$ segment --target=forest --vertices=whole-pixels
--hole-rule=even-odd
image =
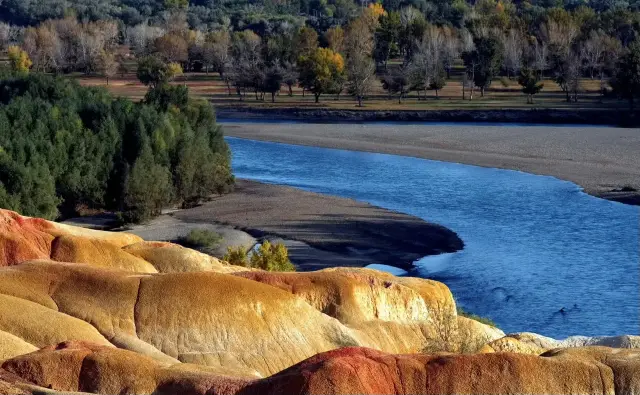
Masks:
[[[39,74],[27,75],[3,75],[0,84],[0,206],[28,215],[52,219],[72,216],[82,209],[110,209],[121,213],[125,222],[140,222],[158,214],[162,208],[172,204],[191,205],[214,194],[228,191],[233,183],[230,167],[230,152],[215,121],[214,111],[206,102],[190,101],[184,87],[158,86],[150,91],[148,97],[139,104],[126,99],[112,97],[105,89],[81,87],[73,80]]]
[[[640,87],[635,62],[638,58],[640,23],[639,3],[623,1],[536,1],[486,0],[468,1],[386,0],[376,3],[347,0],[273,1],[102,0],[52,0],[41,3],[35,1],[1,0],[0,47],[8,52],[14,66],[26,62],[31,70],[60,74],[77,72],[102,75],[108,79],[127,72],[126,65],[152,57],[171,66],[175,76],[183,72],[217,73],[229,91],[243,101],[251,91],[258,101],[270,96],[274,102],[282,90],[290,95],[294,86],[312,93],[317,103],[323,95],[347,93],[361,106],[374,84],[381,84],[388,96],[401,102],[410,91],[425,95],[428,90],[439,92],[446,84],[454,67],[463,66],[463,97],[473,98],[476,89],[482,97],[493,82],[505,78],[517,80],[530,103],[544,87],[542,79],[551,78],[564,93],[568,102],[578,102],[583,78],[599,81],[598,91],[605,96],[628,100],[632,108]]]

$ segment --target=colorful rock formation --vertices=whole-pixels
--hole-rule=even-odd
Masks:
[[[557,350],[557,347],[596,344],[633,347],[635,338],[626,341],[573,339],[564,343],[532,334],[505,335],[500,330],[456,315],[455,302],[446,285],[430,280],[398,277],[371,269],[337,268],[305,273],[272,273],[238,267],[171,243],[146,242],[135,236],[75,228],[0,210],[0,394],[32,393],[48,389],[109,394],[243,394],[440,393],[624,393],[639,393],[640,353],[596,346]],[[473,356],[449,353],[481,351]]]

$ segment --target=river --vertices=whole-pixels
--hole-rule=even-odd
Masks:
[[[459,305],[470,312],[491,318],[506,332],[530,331],[557,338],[573,335],[603,335],[640,334],[639,255],[639,208],[588,196],[575,184],[552,177],[507,170],[487,168],[399,156],[227,138],[233,153],[233,167],[236,177],[295,187],[311,191],[355,199],[416,216],[444,225],[458,233],[465,243],[465,249],[457,253],[425,258],[417,262],[417,275],[441,281],[450,287]]]

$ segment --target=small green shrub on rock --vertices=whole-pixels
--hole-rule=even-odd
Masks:
[[[295,271],[295,267],[290,261],[288,257],[288,249],[281,243],[272,244],[268,241],[265,241],[256,252],[253,253],[251,257],[251,265],[252,267],[268,271]]]
[[[188,235],[179,239],[179,243],[186,247],[195,248],[213,248],[219,245],[223,238],[220,234],[206,229],[192,229]]]
[[[257,250],[253,252],[250,259],[248,259],[247,252],[242,246],[235,248],[229,247],[226,254],[224,255],[223,260],[233,265],[248,267],[269,271],[295,271],[295,267],[290,261],[288,257],[288,251],[285,245],[281,243],[273,244],[266,240]]]

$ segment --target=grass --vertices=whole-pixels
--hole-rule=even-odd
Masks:
[[[214,248],[218,246],[223,239],[222,235],[218,233],[209,230],[203,229],[192,229],[187,236],[182,237],[178,239],[178,243],[186,247],[193,248]]]
[[[473,314],[468,312],[464,310],[460,307],[457,307],[457,314],[466,318],[472,319],[479,322],[492,327],[497,328],[497,324],[493,321],[491,319]]]

